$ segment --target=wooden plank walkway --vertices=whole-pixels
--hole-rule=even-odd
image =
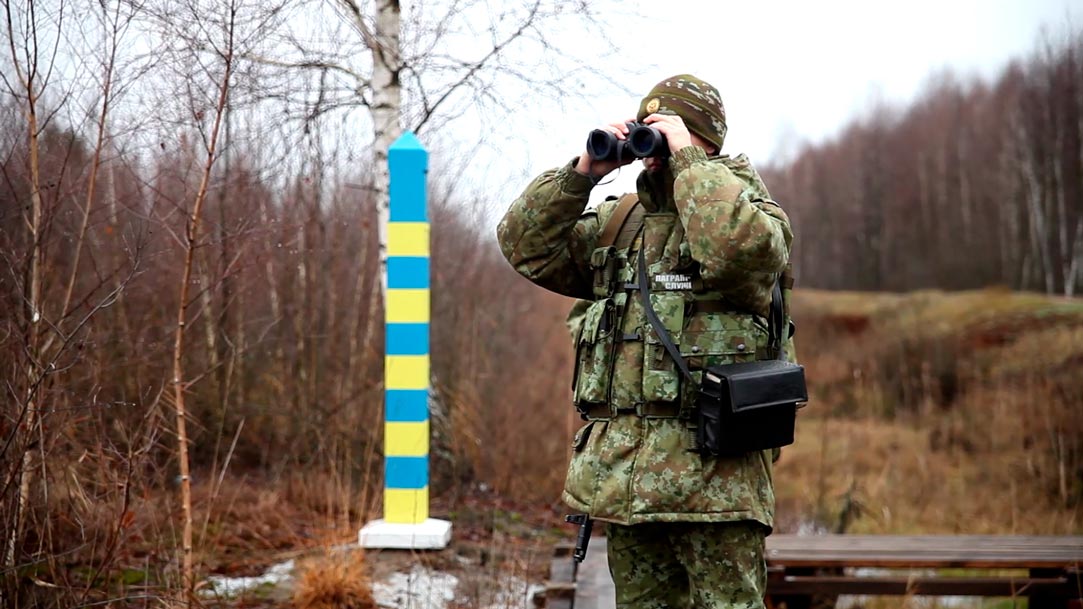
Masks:
[[[768,593],[794,607],[803,606],[810,595],[866,594],[875,595],[924,595],[1029,596],[1034,607],[1080,607],[1083,585],[1080,580],[1083,563],[1083,537],[1003,536],[930,536],[840,535],[809,536],[773,535],[767,538],[766,558],[769,572]],[[585,562],[573,571],[575,580],[566,603],[551,603],[549,607],[571,607],[575,609],[611,609],[615,607],[613,584],[609,574],[604,537],[593,537]],[[931,571],[937,569],[991,570],[988,575],[942,577]],[[920,569],[925,573],[878,572],[885,569],[897,570]],[[561,564],[572,559],[566,552]],[[1014,574],[1002,575],[1008,569]],[[555,567],[567,571],[570,567]]]
[[[944,536],[847,535],[814,536],[770,535],[767,540],[767,563],[796,567],[806,566],[817,567],[947,568],[1014,568],[1021,569],[1044,568],[1062,568],[1067,564],[1083,564],[1083,537],[966,535]]]
[[[577,575],[574,609],[615,609],[615,592],[608,566],[606,537],[592,537],[585,560],[579,567]]]

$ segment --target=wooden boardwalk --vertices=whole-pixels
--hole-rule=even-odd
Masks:
[[[615,594],[614,585],[609,572],[607,556],[607,546],[605,537],[592,537],[585,560],[579,567],[577,575],[574,608],[579,609],[615,609]]]
[[[808,607],[813,596],[832,600],[840,594],[1028,597],[1032,608],[1083,609],[1083,537],[829,535],[805,537],[772,534],[767,541],[768,586],[769,606]],[[605,537],[592,537],[586,560],[577,569],[572,566],[569,548],[558,549],[553,572],[566,582],[557,586],[564,592],[549,596],[549,609],[615,609],[614,589],[608,568]],[[939,569],[966,569],[966,574],[939,575]]]

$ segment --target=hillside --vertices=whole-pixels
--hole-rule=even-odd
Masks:
[[[795,294],[799,355],[806,366],[813,398],[800,418],[797,445],[786,450],[776,476],[783,527],[809,524],[855,532],[1080,533],[1083,525],[1083,301],[996,290],[950,293],[927,291],[900,294],[806,291]]]

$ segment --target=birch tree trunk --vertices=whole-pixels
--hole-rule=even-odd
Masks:
[[[25,370],[24,413],[22,433],[24,450],[19,481],[19,491],[5,559],[5,567],[14,567],[16,551],[25,529],[25,518],[35,466],[34,438],[38,424],[38,396],[44,373],[37,364],[41,361],[42,288],[43,242],[42,236],[43,218],[37,113],[37,96],[32,78],[26,81],[27,105],[26,111],[29,155],[31,213],[27,223],[30,251],[24,295],[27,309],[24,339],[28,356]]]
[[[373,95],[372,114],[374,129],[374,159],[375,163],[373,179],[374,196],[377,207],[377,222],[379,271],[374,277],[380,300],[386,302],[387,277],[386,273],[387,255],[387,224],[389,220],[389,175],[388,162],[389,148],[401,134],[402,92],[399,75],[401,51],[400,43],[401,27],[401,8],[399,0],[376,0],[376,11],[373,34],[368,43],[372,52],[373,62]],[[376,323],[375,310],[370,310],[362,344],[367,344],[375,333]]]
[[[233,65],[233,35],[236,16],[236,5],[230,5],[227,10],[228,14],[225,33],[227,40],[221,55],[223,67],[211,132],[206,151],[206,159],[192,209],[188,217],[184,240],[185,252],[181,282],[179,288],[179,300],[173,350],[173,384],[180,474],[182,525],[182,603],[191,608],[194,598],[193,522],[185,397],[187,386],[184,364],[185,336],[189,307],[189,287],[192,279],[196,247],[198,242],[203,207],[205,202],[216,154],[220,127],[228,98]]]
[[[1034,257],[1034,263],[1042,281],[1043,288],[1048,294],[1053,292],[1053,269],[1049,254],[1049,245],[1050,233],[1047,229],[1047,219],[1043,202],[1043,189],[1038,171],[1038,160],[1035,153],[1028,144],[1026,128],[1020,118],[1015,116],[1013,132],[1018,143],[1019,159],[1024,196],[1027,212],[1027,223],[1030,229],[1030,252]],[[1023,284],[1024,290],[1029,286]]]
[[[7,528],[6,546],[4,550],[4,568],[15,568],[17,554],[25,530],[27,509],[35,466],[35,456],[41,449],[40,444],[36,449],[34,440],[39,423],[39,398],[46,371],[39,365],[43,361],[42,352],[44,256],[43,229],[44,209],[41,190],[41,181],[38,103],[46,82],[39,80],[37,23],[32,20],[26,25],[26,47],[18,50],[15,45],[17,38],[13,25],[12,6],[5,1],[5,12],[11,60],[16,73],[10,91],[17,100],[22,102],[26,123],[30,200],[29,218],[24,216],[29,250],[23,270],[23,301],[25,305],[22,327],[26,363],[24,370],[23,386],[15,391],[22,394],[19,417],[16,423],[22,451],[18,477],[18,491],[11,511],[13,520]]]

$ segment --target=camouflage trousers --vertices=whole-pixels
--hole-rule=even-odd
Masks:
[[[766,586],[766,569],[764,559],[764,545],[767,528],[757,522],[744,521],[728,523],[651,523],[628,526],[608,524],[606,530],[609,567],[616,589],[616,605],[618,609],[763,609]]]

